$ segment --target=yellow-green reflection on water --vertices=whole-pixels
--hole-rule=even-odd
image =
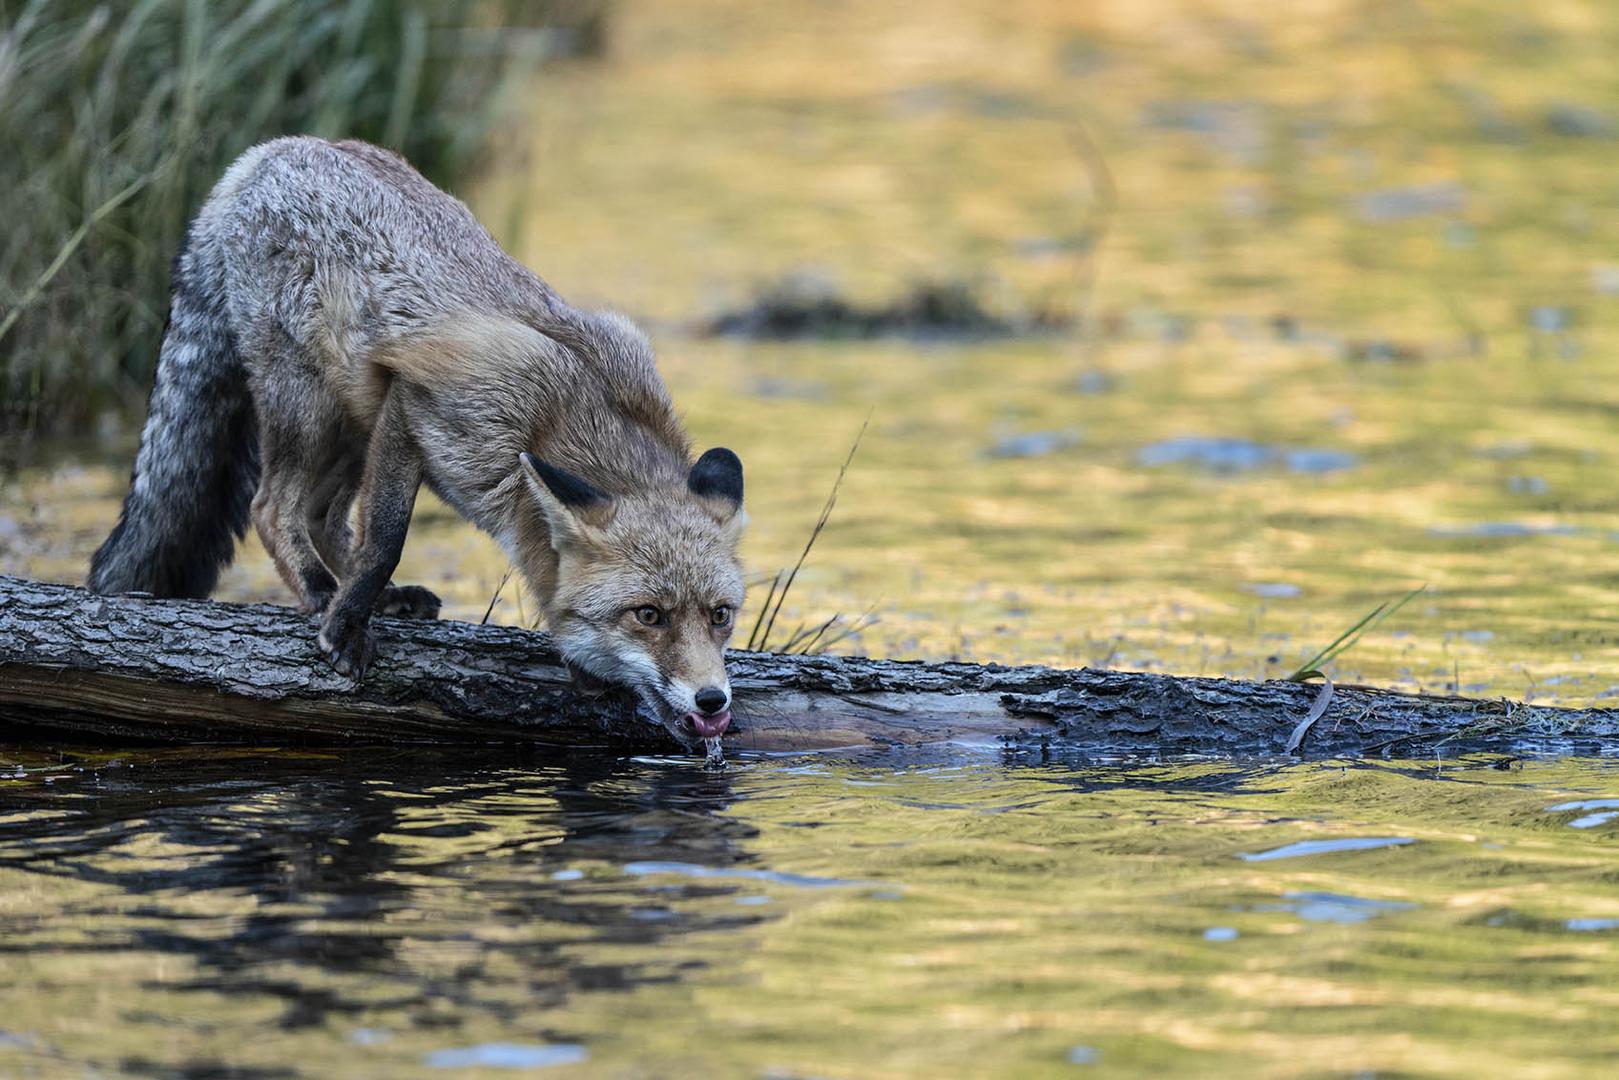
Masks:
[[[522,1055],[557,1046],[582,1047],[581,1074],[644,1076],[1015,1076],[1071,1074],[1080,1058],[1103,1075],[1603,1075],[1619,1049],[1619,858],[1601,808],[1548,809],[1619,796],[1619,775],[1606,760],[1410,762],[1241,766],[1215,762],[1019,765],[995,759],[905,766],[836,758],[744,761],[717,775],[677,761],[457,762],[426,754],[131,754],[60,767],[56,757],[5,749],[0,784],[0,1003],[0,1072],[9,1075],[434,1075],[439,1054],[469,1050]],[[1403,840],[1380,848],[1249,859],[1300,841]]]
[[[1509,14],[1490,2],[1416,6],[1349,0],[1261,6],[1229,0],[1087,4],[1024,0],[847,6],[795,0],[756,5],[616,3],[607,59],[545,71],[472,202],[513,250],[578,302],[612,304],[649,320],[666,373],[698,443],[734,446],[748,463],[749,569],[766,577],[795,558],[839,462],[868,411],[873,421],[829,529],[796,586],[781,629],[874,608],[882,622],[843,647],[874,654],[1144,667],[1187,673],[1283,675],[1380,601],[1427,582],[1430,592],[1352,652],[1336,675],[1387,684],[1587,703],[1618,690],[1619,532],[1619,199],[1603,117],[1619,117],[1606,77],[1619,9],[1596,0],[1562,0]],[[759,281],[808,265],[859,301],[882,302],[924,277],[983,279],[992,306],[1091,311],[1100,331],[1080,341],[736,343],[693,335],[699,317],[746,301]],[[133,449],[125,443],[88,452],[35,448],[21,477],[0,478],[0,571],[74,581],[115,519]],[[400,575],[440,590],[452,617],[480,617],[506,567],[495,547],[431,503],[421,510]],[[221,596],[286,600],[255,540],[248,540]],[[1117,204],[1099,211],[1072,123],[1088,130],[1115,181]],[[1233,468],[1155,462],[1172,439],[1245,439],[1213,446]],[[533,616],[508,595],[494,618]]]
[[[1593,401],[1596,357],[1575,365],[1500,365],[1466,376],[1444,367],[1366,369],[1299,348],[1262,343],[1244,351],[1241,366],[1208,362],[1202,350],[1139,345],[1115,350],[1112,391],[1075,394],[1061,345],[1038,343],[918,346],[912,343],[745,345],[669,338],[662,361],[701,444],[731,444],[748,463],[751,527],[743,555],[755,574],[790,565],[866,411],[875,415],[832,518],[783,613],[781,629],[874,607],[882,621],[840,649],[879,655],[1092,665],[1255,677],[1284,675],[1379,602],[1425,582],[1430,590],[1346,657],[1338,675],[1390,685],[1475,692],[1582,704],[1619,690],[1619,651],[1610,621],[1619,604],[1619,489],[1610,472],[1619,432]],[[67,459],[21,474],[0,500],[0,571],[76,582],[116,516],[128,464],[102,456]],[[507,565],[496,546],[424,498],[397,578],[428,585],[447,597],[446,617],[479,619]],[[1186,464],[1144,464],[1142,450],[1192,433],[1359,455],[1354,467],[1324,473],[1294,472],[1284,463],[1227,473]],[[249,537],[218,593],[227,599],[289,600],[256,539]],[[993,457],[988,451],[1009,432],[1079,432],[1076,444],[1028,459]],[[807,382],[817,390],[801,399],[756,396],[752,389],[771,379]],[[510,590],[495,610],[496,622],[534,616]],[[1522,494],[1518,477],[1534,477],[1549,493]],[[753,587],[744,627],[766,588]],[[1348,402],[1353,420],[1331,419]]]

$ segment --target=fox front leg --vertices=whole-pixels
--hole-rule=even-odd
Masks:
[[[408,433],[395,397],[385,405],[370,440],[358,502],[357,527],[343,580],[323,619],[318,643],[338,672],[360,679],[374,654],[374,643],[369,624],[372,612],[388,585],[399,560],[423,472],[420,452]]]

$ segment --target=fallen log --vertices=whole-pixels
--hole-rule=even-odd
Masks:
[[[378,658],[361,684],[335,673],[316,652],[314,621],[290,608],[99,596],[82,589],[0,576],[0,734],[7,738],[274,744],[528,742],[660,751],[679,748],[664,730],[638,717],[627,693],[583,693],[543,633],[458,622],[377,619]],[[1315,686],[1124,672],[734,652],[731,659],[737,731],[725,739],[731,749],[801,750],[843,747],[1005,742],[1035,751],[1105,749],[1181,752],[1282,752],[1321,692]],[[1402,753],[1423,743],[1540,738],[1605,740],[1619,737],[1619,709],[1575,710],[1344,686],[1335,689],[1318,719],[1303,736],[1302,752],[1354,754],[1398,747]]]

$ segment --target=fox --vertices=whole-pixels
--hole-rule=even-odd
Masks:
[[[87,587],[97,593],[206,598],[251,522],[286,586],[318,623],[317,646],[338,672],[359,681],[375,656],[372,613],[436,619],[442,603],[428,588],[392,582],[422,485],[504,548],[574,674],[635,690],[645,713],[686,745],[719,738],[730,726],[732,693],[724,655],[745,590],[737,549],[745,524],[742,462],[720,446],[695,458],[645,334],[619,313],[575,308],[500,246],[461,201],[432,184],[400,155],[368,143],[294,136],[257,144],[230,165],[190,223],[173,266],[170,307],[131,481],[118,521],[91,561]]]

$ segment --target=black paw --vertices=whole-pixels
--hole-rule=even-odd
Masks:
[[[332,665],[339,673],[360,680],[375,655],[375,641],[366,619],[355,620],[342,618],[340,611],[334,611],[324,621],[317,640]]]
[[[376,613],[395,617],[418,619],[437,619],[441,608],[441,600],[436,594],[421,586],[390,586],[383,590],[374,607]]]

